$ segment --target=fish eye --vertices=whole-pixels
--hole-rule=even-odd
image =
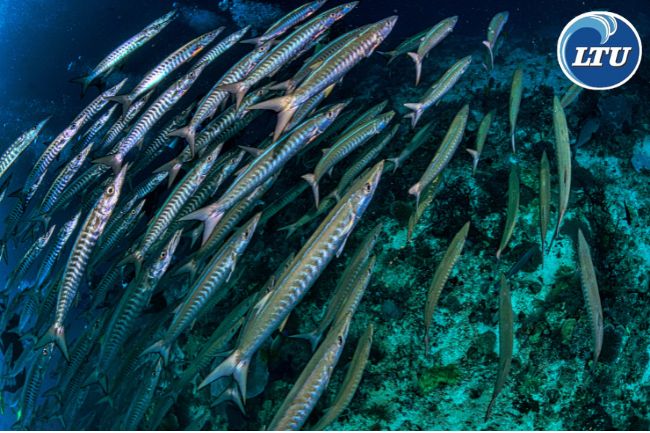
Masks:
[[[113,195],[115,191],[114,187],[112,185],[108,187],[106,191],[108,195]]]
[[[365,192],[369,193],[371,191],[372,187],[373,186],[369,183],[366,183],[364,187]]]
[[[162,253],[161,251],[160,258],[162,260],[164,260],[167,256],[167,254],[164,250]]]
[[[45,346],[42,351],[42,355],[45,356],[49,355],[47,354],[49,353],[47,348]]]
[[[213,159],[213,155],[209,155],[207,158],[207,161],[211,162]]]
[[[136,214],[136,210],[135,209],[131,211],[130,214],[130,215],[134,216]]]

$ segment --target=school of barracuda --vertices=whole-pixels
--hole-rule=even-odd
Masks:
[[[401,119],[382,101],[373,106],[357,106],[353,100],[327,101],[333,88],[357,65],[376,51],[398,23],[395,15],[336,36],[330,30],[358,5],[354,1],[323,10],[326,0],[316,0],[288,13],[257,38],[242,40],[250,28],[239,29],[218,40],[226,28],[216,29],[185,42],[135,83],[123,81],[102,91],[46,146],[12,198],[16,201],[5,221],[0,249],[5,263],[12,254],[12,245],[32,243],[23,257],[12,257],[17,263],[0,292],[1,332],[18,332],[21,341],[2,348],[0,410],[16,413],[16,428],[29,429],[55,425],[65,429],[157,429],[185,389],[212,393],[213,405],[234,404],[244,413],[247,400],[262,392],[250,378],[263,352],[282,350],[282,332],[288,318],[332,260],[347,247],[354,250],[315,330],[294,336],[308,341],[314,354],[265,427],[270,430],[324,429],[342,413],[358,388],[372,346],[373,324],[367,322],[334,402],[320,421],[308,417],[325,390],[347,342],[348,332],[376,265],[373,250],[383,228],[363,217],[383,179],[404,168],[431,131],[431,123],[419,127],[420,118],[440,101],[473,62],[472,56],[461,57],[418,101],[404,105],[412,112]],[[265,276],[266,283],[247,292],[236,288],[240,274],[256,271],[239,266],[251,242],[273,217],[284,227],[273,235],[279,241],[299,230],[305,234],[302,248],[287,257],[276,257],[277,271]],[[462,106],[425,172],[403,196],[413,195],[416,201],[408,235],[435,195],[442,174],[459,147],[465,133],[470,105]],[[88,75],[77,79],[85,91],[103,82],[176,18],[172,11],[153,22],[108,55]],[[449,17],[382,53],[390,60],[407,55],[414,61],[416,87],[430,51],[453,31],[459,17]],[[554,238],[558,236],[570,191],[571,157],[564,109],[575,90],[553,103],[560,199]],[[499,369],[486,419],[508,375],[513,341],[508,275],[501,275],[499,303]],[[470,222],[460,226],[433,278],[423,316],[427,351],[432,317],[441,292],[470,232]],[[580,232],[580,259],[585,296],[593,320],[594,364],[602,346],[603,318],[589,247]],[[45,118],[15,140],[0,158],[3,200],[13,175],[8,172],[49,121]],[[235,139],[262,111],[277,111],[277,124],[257,146],[239,146]],[[514,164],[509,179],[506,225],[496,258],[506,249],[518,216],[519,174]],[[549,224],[550,167],[545,153],[540,168],[540,223],[542,252]],[[254,45],[216,81],[204,71],[237,43]],[[493,69],[500,34],[509,16],[503,11],[493,18],[487,31],[485,69]],[[282,221],[282,210],[311,188],[314,206],[296,222]],[[520,69],[513,80],[509,112],[513,151],[522,84]],[[475,172],[495,112],[490,110],[479,124],[475,149],[469,149]],[[186,344],[194,325],[208,318],[214,332],[201,346]],[[321,198],[319,184],[337,166],[346,168],[336,188]],[[213,87],[196,104],[182,98],[197,80],[205,80]],[[411,136],[399,155],[382,159],[384,150],[398,133]],[[294,187],[269,194],[279,176],[294,176]],[[290,164],[306,155],[317,155],[309,174]],[[359,224],[369,233],[356,245],[346,242]],[[14,393],[5,393],[22,375],[24,382]],[[43,387],[49,374],[56,378],[52,389]],[[152,308],[152,298],[164,299],[165,305]],[[214,315],[215,305],[228,314]]]

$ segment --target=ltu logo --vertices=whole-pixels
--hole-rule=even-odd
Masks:
[[[614,88],[622,85],[632,77],[640,65],[642,53],[641,41],[638,32],[628,20],[618,14],[607,12],[589,12],[578,16],[567,24],[559,37],[557,50],[558,60],[563,72],[573,82],[581,87],[593,90],[605,90]]]

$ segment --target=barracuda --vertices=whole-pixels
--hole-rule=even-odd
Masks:
[[[104,388],[108,388],[106,379],[104,375],[108,374],[115,361],[120,349],[122,348],[130,334],[134,331],[135,326],[143,311],[148,304],[159,281],[167,271],[179,242],[182,232],[178,230],[157,256],[144,265],[142,274],[129,285],[112,315],[104,332],[104,340],[101,346],[96,370],[86,382],[90,384],[97,380]]]
[[[420,195],[424,188],[432,182],[444,169],[448,164],[455,153],[462,139],[465,132],[469,111],[469,106],[465,105],[457,114],[453,120],[441,144],[429,165],[421,177],[409,190],[409,194],[416,196],[416,207],[419,200]]]
[[[417,86],[420,81],[422,66],[422,62],[432,49],[442,41],[446,36],[452,32],[458,20],[457,15],[443,20],[437,24],[424,34],[419,45],[417,52],[409,52],[407,53],[415,63],[416,71],[416,78],[415,85]]]
[[[48,117],[40,122],[36,125],[23,133],[11,144],[0,158],[0,179],[4,176],[11,167],[24,151],[28,148],[30,144],[34,142],[47,122],[49,121],[50,117]]]
[[[71,181],[86,160],[89,153],[92,148],[94,143],[90,143],[63,168],[52,183],[50,188],[45,195],[39,209],[41,214],[47,214],[51,212],[55,203],[59,198],[62,192]]]
[[[428,108],[438,103],[445,94],[454,86],[470,65],[472,60],[471,55],[463,58],[450,67],[436,83],[429,89],[420,102],[416,103],[407,103],[403,105],[412,111],[414,111],[405,117],[411,117],[411,124],[414,129],[421,116]]]
[[[233,83],[241,80],[247,76],[264,57],[270,49],[272,43],[268,42],[256,48],[244,57],[227,71],[216,83],[199,103],[196,111],[188,124],[184,127],[174,131],[168,135],[182,137],[190,144],[190,149],[194,152],[195,147],[194,143],[197,130],[205,120],[214,116],[218,108],[228,97],[228,93],[220,89],[221,85]]]
[[[47,170],[51,163],[59,156],[66,146],[82,127],[109,102],[107,98],[116,94],[125,83],[125,79],[100,95],[77,115],[77,116],[66,129],[57,136],[41,155],[30,172],[24,185],[22,191],[25,207],[30,202],[43,180]]]
[[[312,173],[308,174],[302,176],[312,188],[316,207],[319,207],[319,193],[318,184],[321,178],[327,173],[331,174],[334,166],[352,152],[360,147],[364,144],[372,137],[380,133],[390,122],[394,116],[394,112],[390,111],[357,127],[341,137],[331,148],[323,149],[324,154]]]
[[[343,108],[343,104],[337,104],[326,112],[315,116],[305,122],[291,134],[262,151],[233,182],[228,189],[217,202],[185,216],[182,220],[192,220],[197,219],[204,222],[204,242],[208,238],[214,227],[228,210],[239,201],[268,179],[281,170],[290,159],[299,152],[301,148],[314,139],[328,127],[338,115]]]
[[[46,247],[56,226],[52,226],[49,230],[35,241],[30,247],[11,273],[5,284],[4,292],[6,292],[13,287],[16,282],[22,282],[22,279],[25,273],[41,254]],[[20,293],[21,287],[18,287]]]
[[[114,144],[116,140],[124,130],[145,106],[153,92],[149,92],[133,103],[129,108],[108,130],[102,140],[101,149],[105,149]]]
[[[365,57],[369,57],[391,32],[397,20],[397,16],[392,16],[370,26],[351,40],[311,73],[292,94],[270,100],[254,105],[250,109],[269,109],[279,112],[278,120],[274,134],[274,141],[278,138],[284,130],[299,106],[316,94],[324,90],[340,80],[344,75]]]
[[[141,31],[123,43],[99,63],[88,75],[73,79],[72,81],[82,84],[82,96],[84,95],[88,87],[98,78],[109,75],[117,67],[121,64],[134,52],[148,42],[165,28],[168,24],[172,22],[176,15],[176,11],[171,11],[153,22],[147,26]]]
[[[205,312],[204,307],[215,297],[222,299],[228,294],[219,288],[230,279],[240,257],[246,249],[252,238],[261,214],[258,213],[234,233],[231,237],[215,255],[184,301],[179,308],[170,326],[162,338],[144,351],[143,355],[150,353],[160,353],[165,365],[168,363],[171,346],[176,339],[193,323],[197,320],[201,313]]]
[[[224,26],[204,34],[190,41],[171,54],[145,75],[138,85],[128,94],[114,96],[108,99],[122,104],[123,109],[123,113],[127,113],[131,104],[141,96],[152,90],[166,78],[186,62],[198,54],[218,36],[224,30]],[[199,72],[209,63],[204,61],[204,64],[189,72]]]
[[[330,213],[296,256],[295,260],[282,275],[271,295],[254,318],[254,324],[247,326],[232,354],[207,376],[201,384],[200,389],[223,376],[233,376],[239,387],[240,395],[246,396],[246,377],[250,361],[262,344],[282,323],[293,309],[300,301],[333,257],[341,252],[348,238],[369,204],[377,187],[383,168],[383,162],[380,162],[363,177],[358,180],[348,194]]]
[[[242,41],[242,43],[253,43],[257,45],[270,41],[287,32],[288,30],[311,16],[326,3],[327,0],[317,0],[305,4],[293,10],[281,18],[268,28],[264,34],[258,37]]]
[[[170,193],[165,203],[161,206],[156,214],[148,225],[145,233],[136,249],[123,260],[121,264],[133,263],[136,268],[136,274],[139,274],[142,262],[155,242],[162,236],[174,219],[181,208],[187,201],[192,194],[198,189],[217,159],[222,146],[220,145],[207,155],[189,172],[185,176]]]
[[[119,198],[127,167],[126,165],[106,188],[84,222],[76,239],[68,260],[63,276],[60,282],[54,321],[46,333],[36,342],[36,347],[42,347],[52,342],[56,343],[66,359],[69,359],[65,337],[65,331],[64,322],[68,312],[75,298],[91,253],[95,245],[114,209]]]
[[[322,13],[297,29],[272,49],[269,53],[244,80],[222,85],[220,88],[236,95],[237,105],[238,107],[248,90],[265,77],[272,76],[284,65],[294,58],[311,44],[324,32],[353,9],[359,2],[352,2],[331,9]]]
[[[58,232],[56,237],[54,243],[50,244],[50,248],[46,254],[44,259],[39,268],[35,282],[37,287],[41,286],[49,275],[67,242],[70,237],[76,228],[78,224],[81,213],[77,212],[75,216],[64,224],[62,228]]]

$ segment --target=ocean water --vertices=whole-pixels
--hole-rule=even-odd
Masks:
[[[650,110],[650,70],[646,56],[634,77],[622,87],[606,91],[584,91],[564,109],[570,140],[571,183],[568,204],[557,238],[550,242],[559,214],[558,140],[554,132],[553,97],[565,95],[571,84],[558,65],[555,46],[561,30],[575,15],[602,7],[630,19],[645,43],[650,33],[650,10],[644,0],[603,3],[586,1],[500,2],[365,0],[274,73],[262,75],[249,92],[292,78],[314,53],[339,36],[393,15],[399,17],[392,31],[368,58],[360,60],[304,119],[313,119],[334,103],[350,102],[311,146],[282,162],[279,169],[232,202],[218,229],[222,239],[199,251],[203,226],[199,221],[180,221],[177,206],[147,249],[141,272],[122,260],[141,246],[172,197],[180,208],[194,199],[192,211],[219,201],[262,157],[246,153],[227,174],[223,164],[243,146],[262,150],[288,142],[270,143],[278,115],[270,110],[253,110],[227,135],[205,145],[210,151],[223,139],[223,147],[209,175],[193,180],[192,175],[206,160],[205,152],[186,162],[170,187],[165,179],[148,193],[136,221],[112,240],[102,237],[88,249],[90,262],[74,260],[80,232],[115,176],[109,168],[71,195],[65,191],[95,166],[92,161],[111,153],[105,134],[120,118],[121,106],[106,101],[53,160],[28,207],[10,224],[21,194],[9,194],[29,187],[28,175],[50,143],[101,93],[94,85],[80,98],[81,86],[70,79],[87,74],[105,56],[152,21],[175,8],[176,19],[105,77],[101,91],[127,79],[119,94],[130,92],[159,62],[194,37],[224,25],[225,29],[212,44],[163,78],[142,109],[112,144],[120,142],[152,103],[191,68],[204,52],[241,27],[251,25],[247,38],[260,35],[303,1],[204,0],[200,1],[120,0],[103,2],[24,0],[0,0],[0,150],[3,154],[22,133],[51,115],[41,132],[0,178],[0,229],[8,260],[0,265],[3,287],[0,291],[0,429],[282,429],[292,401],[307,394],[308,371],[323,372],[316,398],[299,425],[305,430],[316,427],[343,390],[349,401],[327,428],[337,430],[647,430],[650,426],[650,353],[648,309],[650,286]],[[165,125],[205,95],[254,45],[237,43],[205,68],[190,89],[155,122],[124,160],[131,163],[107,224],[113,234],[129,217],[117,214],[159,167],[185,154],[186,140],[161,137]],[[382,101],[381,113],[395,112],[388,124],[379,123],[344,154],[320,180],[320,213],[304,176],[329,161],[323,150],[340,144],[345,129]],[[416,87],[414,62],[404,53],[388,63],[386,54],[408,38],[451,16],[459,16],[453,30],[423,59],[421,81]],[[96,134],[89,155],[62,190],[66,202],[44,216],[39,209],[45,195],[83,147],[85,132],[113,106],[113,114]],[[467,103],[467,120],[455,150],[432,186],[417,199],[410,192],[442,147],[452,122]],[[473,60],[461,77],[412,127],[405,104],[418,102],[451,66],[468,55]],[[245,394],[229,374],[198,389],[210,372],[251,341],[257,330],[266,332],[251,352]],[[168,358],[144,351],[166,334],[207,276],[217,278],[208,302],[191,311],[183,329],[170,339]],[[352,316],[338,314],[314,352],[307,340],[290,337],[315,330],[334,304],[364,293]],[[349,198],[364,191],[353,179],[334,200],[330,194],[354,165],[357,179],[367,167],[383,173],[364,207]],[[540,161],[545,151],[550,165],[550,222],[543,250],[540,254]],[[482,44],[493,15],[508,10],[491,71],[485,65],[487,50]],[[511,86],[516,69],[522,72],[522,94],[512,149],[509,116]],[[62,309],[69,362],[46,336],[57,308]],[[480,122],[493,110],[493,117],[475,173],[469,149],[475,149]],[[79,212],[79,223],[54,258],[52,250],[64,224]],[[308,279],[299,301],[285,308],[281,298],[298,278]],[[348,237],[329,231],[352,208],[355,218]],[[593,336],[594,289],[595,277],[603,324]],[[419,134],[421,145],[396,168],[392,162]],[[467,221],[471,225],[447,274],[456,235]],[[327,263],[306,277],[300,266],[318,256]],[[235,111],[234,100],[226,96],[213,118]],[[302,184],[304,188],[268,219],[270,209]],[[357,368],[362,379],[351,392],[345,374]],[[51,270],[37,283],[42,262],[55,258]],[[279,323],[263,322],[273,308],[282,308]],[[436,282],[441,290],[434,309],[426,309]],[[511,364],[495,394],[495,383],[508,357]],[[359,249],[373,232],[379,234],[372,249]],[[509,238],[503,235],[515,207],[518,211]],[[328,234],[335,250],[316,251]],[[65,276],[78,277],[71,292],[64,291]],[[182,275],[180,269],[198,259],[194,274]],[[168,247],[176,229],[183,229],[177,246]],[[34,243],[54,227],[44,248]],[[275,90],[262,95],[258,102],[283,95]],[[219,337],[223,340],[207,356],[203,351]],[[253,224],[250,239],[241,236],[246,223]],[[360,159],[381,144],[385,146],[362,163]],[[221,185],[200,189],[223,174]],[[329,0],[317,14],[342,2]],[[163,143],[158,153],[149,155],[156,143]],[[518,193],[510,180],[517,171]],[[208,130],[208,118],[196,130]],[[245,414],[235,403],[244,399]],[[275,39],[284,41],[294,28]],[[512,357],[506,356],[511,335]],[[485,412],[496,393],[489,417]]]

